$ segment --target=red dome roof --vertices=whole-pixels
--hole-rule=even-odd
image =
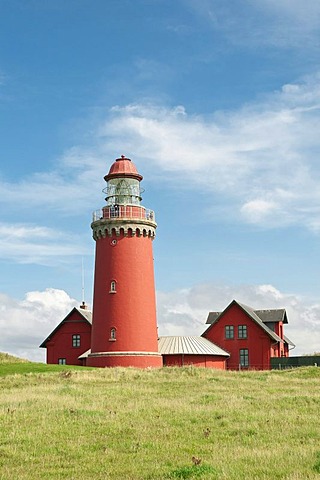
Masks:
[[[124,176],[137,179],[137,180],[141,181],[143,178],[138,172],[136,167],[132,161],[128,158],[121,154],[121,157],[117,159],[111,166],[108,174],[104,178],[107,182],[111,178],[118,177],[122,177]]]

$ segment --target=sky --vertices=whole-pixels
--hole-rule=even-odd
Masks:
[[[45,350],[38,347],[65,315],[84,298],[89,307],[92,303],[94,250],[91,228],[92,212],[104,206],[104,177],[114,160],[123,154],[132,159],[143,177],[143,205],[154,210],[158,226],[154,249],[159,335],[201,335],[209,311],[221,311],[234,299],[255,308],[286,308],[289,322],[284,332],[296,346],[292,356],[320,352],[320,276],[319,269],[320,239],[320,63],[320,4],[319,0],[13,0],[0,0],[0,350],[37,361],[45,361]]]

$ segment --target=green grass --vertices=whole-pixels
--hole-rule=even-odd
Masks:
[[[84,370],[90,370],[89,366],[85,368],[68,365],[63,366],[59,365],[47,365],[43,363],[39,363],[31,362],[27,360],[23,359],[4,353],[0,353],[0,376],[12,375],[17,374],[40,373],[59,372],[63,371],[76,370],[80,368]]]
[[[59,372],[69,370],[74,370],[81,367],[65,366],[63,367],[59,365],[46,365],[42,363],[23,363],[1,364],[0,362],[0,376],[3,376],[17,374],[40,373]]]
[[[86,480],[90,479],[141,480],[190,479],[219,480],[278,479],[295,480],[318,479],[320,472],[320,429],[319,425],[320,397],[320,368],[310,367],[287,371],[253,372],[228,372],[191,368],[164,368],[160,370],[113,369],[86,369],[62,366],[42,366],[42,372],[33,369],[40,365],[32,363],[29,371],[18,371],[23,364],[15,364],[16,371],[3,375],[7,365],[0,362],[0,479],[51,479]]]

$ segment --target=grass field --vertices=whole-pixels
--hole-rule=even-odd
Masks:
[[[160,370],[108,369],[92,369],[18,362],[13,358],[3,361],[0,354],[0,480],[72,479],[76,480],[111,479],[121,480],[210,479],[240,480],[245,479],[278,479],[303,480],[320,478],[320,368],[310,367],[285,371],[255,372],[228,372],[191,368],[164,368]]]

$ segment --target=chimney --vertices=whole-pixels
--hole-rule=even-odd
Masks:
[[[80,309],[82,309],[87,310],[88,308],[88,307],[84,301],[83,301],[81,305],[80,304]]]

